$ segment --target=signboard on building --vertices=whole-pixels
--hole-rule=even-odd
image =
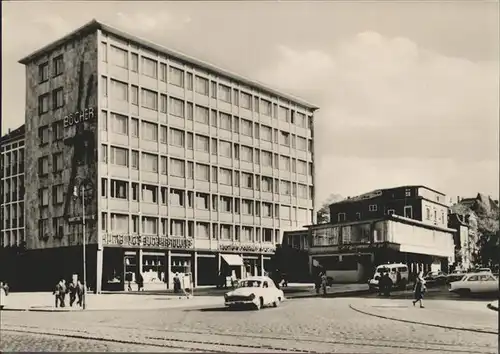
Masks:
[[[229,243],[227,244],[219,244],[218,249],[220,251],[246,252],[265,253],[272,253],[276,252],[274,247],[269,247],[258,245],[247,244],[247,245],[243,244]]]
[[[164,236],[140,235],[118,234],[102,234],[102,244],[110,246],[137,247],[153,247],[167,249],[189,249],[193,248],[193,242],[191,239],[179,238],[171,238]]]
[[[77,112],[71,113],[63,118],[63,122],[64,128],[67,128],[77,124],[82,123],[86,121],[90,121],[94,119],[95,117],[95,111],[94,107],[90,107]]]

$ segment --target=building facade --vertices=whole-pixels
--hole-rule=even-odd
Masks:
[[[468,270],[472,269],[474,265],[474,255],[478,250],[477,241],[478,243],[477,232],[477,217],[474,212],[470,211],[466,216],[458,213],[449,213],[449,227],[455,230],[454,239],[456,259],[455,268],[459,269]]]
[[[314,187],[313,114],[317,107],[211,65],[150,43],[96,21],[92,22],[21,60],[27,73],[26,124],[26,221],[27,246],[38,262],[52,258],[44,273],[65,276],[70,272],[81,274],[83,233],[81,220],[85,220],[89,285],[101,289],[123,289],[126,274],[143,274],[146,289],[171,287],[173,273],[192,273],[196,285],[215,285],[219,273],[235,271],[238,276],[262,272],[285,231],[313,222]]]
[[[330,224],[309,225],[310,248],[309,253],[311,274],[323,270],[337,282],[363,282],[373,275],[375,267],[381,264],[399,262],[407,264],[413,277],[419,272],[434,269],[448,270],[448,265],[454,262],[454,248],[453,235],[456,230],[448,228],[448,207],[444,204],[446,195],[423,186],[407,186],[374,191],[330,205]],[[316,270],[313,264],[319,265]]]

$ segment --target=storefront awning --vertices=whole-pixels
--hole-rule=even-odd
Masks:
[[[221,254],[221,256],[224,260],[229,266],[242,266],[244,265],[242,257],[238,255],[232,254]]]

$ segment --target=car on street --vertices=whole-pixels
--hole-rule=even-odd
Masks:
[[[277,288],[274,282],[271,278],[264,276],[253,276],[239,281],[235,290],[228,292],[224,295],[225,305],[230,308],[238,306],[247,305],[251,306],[258,310],[266,306],[278,307],[281,302],[285,299],[284,293],[281,289]]]
[[[439,285],[446,284],[447,282],[447,275],[445,272],[439,271],[431,271],[425,275],[424,279],[429,285],[432,284]]]
[[[449,291],[457,294],[461,296],[464,296],[472,294],[493,294],[499,292],[499,280],[490,273],[482,272],[475,273],[469,273],[464,276],[461,280],[455,281],[449,284]]]
[[[448,284],[453,282],[461,280],[466,274],[464,271],[459,270],[455,270],[447,275],[447,282]]]
[[[376,269],[373,278],[368,281],[368,283],[370,290],[374,290],[378,289],[379,285],[379,281],[383,273],[388,273],[390,278],[392,282],[392,286],[401,289],[406,289],[406,285],[408,284],[408,279],[409,273],[408,268],[405,264],[399,263],[392,264],[387,264],[379,265]],[[398,283],[397,274],[399,271],[401,278]]]

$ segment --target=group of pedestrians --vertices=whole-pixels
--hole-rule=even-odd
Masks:
[[[79,280],[70,282],[68,287],[66,284],[66,279],[61,279],[56,285],[53,294],[55,297],[55,308],[61,307],[62,308],[66,306],[65,299],[68,293],[70,300],[70,307],[74,307],[73,306],[76,300],[77,306],[82,307],[85,295],[84,286]]]

